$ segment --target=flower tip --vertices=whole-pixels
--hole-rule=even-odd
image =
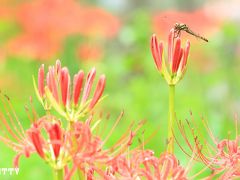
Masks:
[[[80,75],[84,74],[84,72],[85,71],[81,70],[77,73]]]
[[[156,34],[153,34],[151,38],[151,44],[153,47],[154,43],[157,43],[157,38]]]
[[[154,34],[156,33],[152,34],[152,39],[156,38],[156,34]]]
[[[107,77],[103,74],[100,76],[100,80],[105,80],[106,78]]]
[[[96,72],[96,68],[94,66],[91,70],[91,72],[95,72],[94,73]]]
[[[57,72],[59,72],[61,68],[61,62],[58,58],[56,61],[55,67]]]
[[[179,37],[176,38],[176,43],[181,43],[181,38]]]
[[[169,33],[168,38],[168,43],[170,47],[173,43],[172,40],[173,42],[175,32],[174,28],[172,28]]]
[[[94,78],[96,73],[96,69],[97,68],[93,67],[88,74],[88,78],[87,79],[91,77],[92,78]]]
[[[174,28],[171,28],[170,30],[170,34],[174,34],[175,31]]]
[[[61,69],[62,73],[68,73],[68,68],[66,67],[64,67]]]
[[[56,65],[61,65],[61,63],[60,59],[57,59],[56,61]]]

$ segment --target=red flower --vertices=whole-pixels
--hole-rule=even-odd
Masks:
[[[13,14],[16,16],[12,18],[21,26],[22,33],[10,40],[7,46],[9,53],[17,55],[26,56],[43,60],[53,58],[61,49],[64,41],[68,36],[80,34],[80,35],[94,39],[99,37],[110,38],[115,36],[119,30],[120,24],[119,20],[104,10],[96,7],[85,6],[74,0],[63,1],[53,0],[36,0],[30,2],[17,4],[18,5]]]
[[[174,29],[171,29],[168,38],[168,60],[166,63],[163,56],[163,42],[158,43],[158,41],[156,35],[154,34],[151,39],[151,50],[154,61],[157,67],[157,68],[160,72],[165,78],[167,80],[168,84],[176,84],[183,76],[185,72],[190,48],[190,43],[188,40],[186,43],[186,47],[184,48],[181,47],[181,41],[180,37],[175,37],[175,34]]]
[[[104,149],[104,145],[115,129],[116,126],[120,120],[123,114],[121,114],[114,125],[111,131],[107,135],[104,139],[97,135],[93,133],[92,128],[90,125],[93,120],[93,116],[90,116],[85,123],[80,121],[72,123],[72,129],[69,133],[69,137],[71,137],[69,148],[70,152],[68,153],[72,155],[73,167],[66,174],[65,179],[70,179],[76,170],[80,170],[83,174],[87,175],[90,180],[94,177],[94,172],[98,174],[101,177],[106,178],[110,177],[104,172],[107,165],[111,165],[114,160],[118,157],[127,150],[131,143],[133,136],[136,132],[142,125],[141,122],[135,130],[131,134],[130,128],[120,137],[112,147]],[[96,124],[92,125],[95,126]]]
[[[111,165],[109,170],[106,173],[106,177],[109,177],[109,179],[117,179],[120,177],[128,179],[138,179],[145,178],[151,180],[157,179],[164,180],[169,178],[177,180],[178,179],[185,180],[187,172],[184,168],[179,165],[178,161],[174,155],[166,153],[161,154],[160,158],[155,157],[153,151],[149,150],[135,150],[127,154],[123,154],[117,157],[110,162]]]
[[[11,55],[16,55],[21,57],[25,57],[43,60],[47,60],[53,57],[56,53],[60,51],[61,49],[62,40],[53,38],[51,35],[35,32],[23,32],[23,33],[9,40],[6,45],[6,52]]]
[[[88,74],[86,81],[83,86],[84,77],[84,73],[81,69],[74,77],[73,82],[73,91],[71,95],[71,89],[70,84],[71,80],[67,67],[61,67],[60,61],[57,61],[55,67],[50,66],[46,76],[46,81],[48,82],[44,86],[44,68],[43,64],[39,69],[38,78],[38,89],[36,92],[43,106],[47,109],[52,105],[61,115],[65,116],[68,120],[72,121],[76,121],[80,117],[85,116],[85,114],[92,110],[99,101],[103,93],[105,87],[106,79],[104,75],[101,75],[96,86],[96,88],[92,98],[89,100],[90,92],[92,91],[92,87],[94,82],[96,71],[94,67]],[[81,92],[83,90],[81,100],[80,99]],[[50,101],[48,102],[46,101],[46,97]],[[61,95],[61,97],[58,96]]]
[[[214,146],[207,143],[206,139],[203,144],[202,142],[201,144],[201,139],[199,138],[195,135],[196,131],[199,132],[189,123],[191,122],[187,122],[188,125],[191,129],[192,137],[193,135],[194,144],[191,144],[189,139],[190,138],[186,136],[186,131],[183,124],[182,123],[178,123],[179,128],[181,133],[182,133],[184,139],[187,143],[187,144],[192,151],[194,159],[202,161],[206,166],[213,170],[213,174],[211,175],[212,177],[218,174],[221,174],[221,179],[226,180],[224,179],[229,179],[237,177],[240,177],[240,150],[239,141],[240,137],[237,133],[235,140],[224,139],[220,141],[216,140],[206,121],[202,120],[203,124],[204,125],[214,144]],[[181,150],[182,148],[187,155],[188,153],[182,147],[179,143],[178,143],[181,148]]]

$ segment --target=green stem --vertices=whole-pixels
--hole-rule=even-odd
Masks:
[[[174,126],[175,116],[174,103],[175,89],[175,85],[169,85],[169,111],[168,128],[168,141],[167,150],[169,153],[173,153],[174,151],[174,138],[173,134]]]
[[[64,179],[63,176],[63,169],[59,169],[59,170],[54,169],[54,180],[63,180]]]

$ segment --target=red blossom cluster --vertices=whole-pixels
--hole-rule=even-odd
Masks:
[[[0,18],[9,20],[16,23],[20,28],[20,32],[18,33],[8,41],[6,47],[7,51],[10,55],[14,55],[33,58],[34,59],[46,60],[54,57],[62,50],[64,41],[70,36],[80,35],[86,37],[91,44],[86,53],[86,44],[82,42],[77,53],[82,58],[87,57],[91,59],[100,58],[103,53],[102,47],[100,43],[96,43],[96,39],[102,43],[103,38],[111,38],[116,35],[120,27],[120,21],[106,10],[96,7],[84,5],[74,0],[61,1],[57,0],[33,0],[35,1],[21,2],[13,4],[10,2],[5,2],[3,7],[0,7]]]
[[[91,69],[85,79],[85,73],[81,70],[75,74],[71,86],[71,79],[69,71],[67,67],[63,67],[58,59],[54,66],[49,66],[46,74],[44,65],[41,65],[38,72],[38,83],[34,81],[34,85],[38,98],[46,113],[45,115],[39,117],[32,107],[32,113],[28,112],[28,116],[31,122],[31,126],[25,131],[11,104],[8,96],[0,94],[3,111],[0,111],[1,131],[0,140],[13,149],[17,154],[14,160],[14,166],[19,166],[19,158],[24,154],[26,158],[35,153],[53,169],[56,175],[56,179],[70,179],[78,175],[80,180],[84,178],[90,180],[96,179],[113,180],[138,180],[142,179],[155,180],[181,180],[192,179],[198,176],[202,171],[191,177],[188,175],[190,163],[194,161],[203,162],[206,166],[204,170],[208,168],[212,170],[212,174],[205,178],[212,179],[219,177],[223,180],[226,180],[240,177],[240,155],[239,136],[237,131],[235,140],[226,139],[219,141],[214,138],[213,134],[205,121],[202,122],[213,141],[214,145],[208,144],[206,140],[201,143],[199,136],[202,133],[195,129],[187,120],[187,124],[192,134],[193,141],[191,141],[184,125],[178,121],[178,128],[183,138],[191,150],[190,154],[186,151],[179,142],[174,130],[173,133],[175,140],[170,143],[176,142],[180,147],[190,158],[189,164],[184,168],[177,159],[176,156],[168,151],[162,153],[159,157],[155,156],[152,150],[132,146],[133,142],[138,131],[144,125],[140,121],[134,129],[132,124],[112,146],[106,146],[106,143],[114,131],[122,117],[123,112],[118,118],[112,128],[105,137],[97,130],[101,125],[101,118],[96,118],[92,113],[97,103],[101,101],[105,85],[105,76],[101,75],[96,84],[94,80],[96,75],[95,68]],[[151,48],[153,57],[157,68],[170,85],[174,85],[183,77],[186,67],[190,46],[189,40],[187,41],[185,49],[181,47],[181,38],[175,36],[174,28],[169,32],[168,51],[168,61],[166,62],[163,55],[163,43],[158,43],[156,36],[152,35]],[[95,84],[95,91],[92,90]]]
[[[1,118],[9,135],[4,136],[0,136],[1,141],[13,148],[18,153],[14,159],[14,166],[19,166],[19,157],[24,154],[27,158],[31,154],[36,153],[54,169],[64,169],[64,179],[70,179],[76,171],[80,171],[88,179],[95,179],[94,177],[111,180],[118,179],[138,179],[144,177],[148,179],[164,179],[171,176],[175,179],[181,178],[186,180],[186,172],[178,163],[174,155],[168,154],[162,154],[159,158],[155,157],[153,152],[150,150],[134,150],[129,153],[127,150],[131,144],[133,136],[137,132],[128,132],[121,137],[114,146],[108,149],[103,147],[105,141],[99,136],[94,134],[91,128],[91,122],[93,117],[91,116],[84,122],[81,121],[73,122],[70,129],[65,129],[61,121],[52,115],[48,115],[35,119],[29,129],[25,130],[24,131],[17,117],[13,118],[9,124],[3,117]],[[12,128],[9,125],[13,123],[18,124]],[[7,101],[8,105],[11,105],[8,99]],[[68,166],[71,162],[73,166]],[[20,138],[16,137],[21,134]]]
[[[57,60],[55,66],[49,66],[48,71],[45,76],[44,65],[40,66],[38,74],[38,85],[35,83],[36,92],[39,99],[46,111],[46,115],[39,117],[33,108],[33,113],[28,113],[31,123],[30,129],[24,130],[12,107],[8,97],[1,96],[5,111],[9,113],[8,115],[1,114],[1,120],[3,124],[2,129],[5,133],[0,136],[0,140],[12,148],[18,153],[14,159],[14,166],[19,166],[19,158],[23,155],[28,158],[32,153],[36,153],[56,171],[62,170],[64,179],[71,179],[75,174],[79,174],[88,179],[106,179],[110,180],[119,179],[139,179],[143,178],[152,179],[165,179],[168,177],[175,179],[186,179],[186,172],[179,164],[174,155],[170,154],[162,154],[158,159],[151,150],[137,149],[130,150],[134,138],[138,130],[142,127],[143,123],[139,122],[136,128],[130,127],[112,146],[107,148],[104,146],[119,122],[123,114],[120,115],[112,129],[105,138],[96,132],[101,123],[99,119],[96,120],[92,114],[88,114],[95,106],[102,96],[105,85],[105,77],[103,74],[99,79],[92,97],[93,98],[89,98],[91,90],[93,86],[96,73],[95,67],[89,72],[84,83],[84,73],[81,69],[74,77],[72,89],[70,85],[70,76],[67,68],[61,66],[60,60]],[[63,118],[59,118],[51,113],[54,109]]]
[[[119,178],[115,178],[117,177],[122,177],[120,178],[119,179],[145,179],[152,180],[157,179],[164,180],[170,178],[174,180],[180,179],[183,180],[187,179],[187,172],[183,167],[179,165],[178,161],[174,155],[173,154],[165,153],[161,154],[159,158],[154,156],[154,152],[150,150],[135,150],[126,155],[124,154],[114,159],[111,163],[110,169],[108,172],[108,177],[112,177],[110,178],[114,180]]]
[[[38,77],[38,89],[35,84],[36,93],[40,101],[45,108],[45,109],[49,109],[52,107],[59,112],[58,113],[65,117],[70,121],[77,121],[80,117],[85,116],[85,114],[91,111],[98,102],[101,97],[105,87],[105,75],[101,75],[97,83],[96,88],[92,97],[93,98],[89,98],[93,85],[95,79],[96,71],[94,67],[87,75],[86,79],[84,84],[84,73],[82,69],[76,74],[74,76],[72,89],[71,86],[71,80],[68,69],[65,67],[61,67],[61,63],[58,59],[55,66],[50,66],[46,75],[46,81],[45,79],[44,64],[39,68]]]
[[[164,77],[170,86],[172,84],[174,85],[179,81],[181,80],[186,70],[187,61],[189,53],[190,47],[190,43],[188,40],[186,43],[186,47],[184,48],[181,47],[181,41],[180,37],[175,37],[175,33],[174,29],[171,29],[171,30],[168,37],[168,61],[165,61],[163,54],[164,50],[163,42],[158,43],[158,41],[156,35],[154,34],[151,39],[151,49],[153,58],[157,68],[159,71]]]

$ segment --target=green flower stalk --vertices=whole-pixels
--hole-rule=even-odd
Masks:
[[[61,170],[54,170],[54,180],[63,180],[64,179],[63,174],[63,169],[59,169]]]
[[[158,70],[165,79],[167,82],[169,86],[169,108],[168,131],[168,147],[167,149],[169,153],[173,153],[174,149],[174,139],[173,135],[174,129],[175,111],[174,104],[175,90],[175,86],[183,77],[185,73],[186,69],[187,61],[189,53],[190,47],[190,42],[187,40],[185,48],[181,48],[181,41],[180,37],[176,36],[176,32],[172,29],[171,28],[168,38],[168,61],[164,61],[163,50],[163,42],[158,43],[158,41],[156,35],[154,34],[151,39],[151,50],[154,60],[155,63]]]

